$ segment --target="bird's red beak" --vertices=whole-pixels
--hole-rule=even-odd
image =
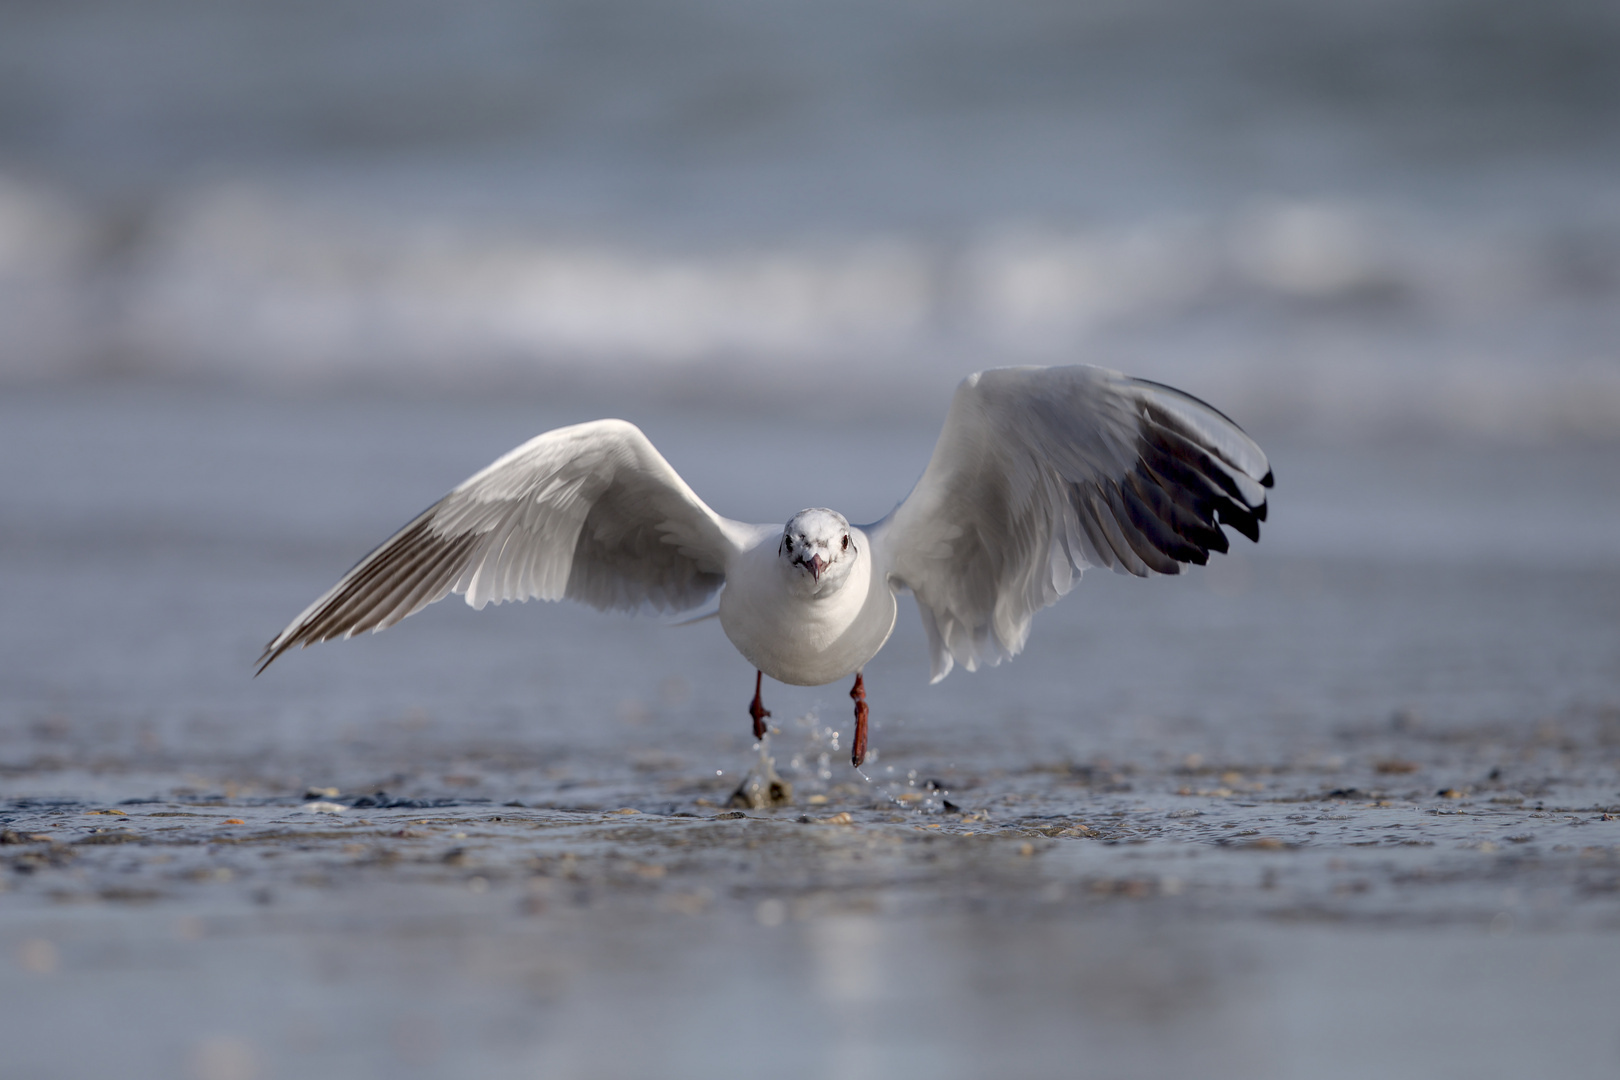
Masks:
[[[815,581],[819,583],[819,579],[821,574],[828,564],[819,554],[811,556],[806,564],[811,571]]]

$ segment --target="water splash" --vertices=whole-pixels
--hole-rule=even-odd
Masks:
[[[756,760],[728,801],[728,805],[744,809],[763,809],[791,805],[793,801],[793,785],[778,774],[775,759],[769,752],[771,735],[767,733],[756,744]]]

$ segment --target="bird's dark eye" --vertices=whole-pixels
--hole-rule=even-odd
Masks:
[[[849,547],[850,541],[847,534],[842,537],[841,549],[846,551]]]

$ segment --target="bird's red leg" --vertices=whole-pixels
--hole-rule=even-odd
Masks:
[[[773,715],[763,705],[761,696],[762,672],[756,671],[756,691],[749,710],[751,716],[753,720],[753,733],[756,740],[762,740],[768,731],[764,719]]]
[[[852,748],[852,763],[857,769],[863,764],[867,749],[867,731],[868,711],[862,674],[857,672],[850,696],[854,701],[855,730]]]

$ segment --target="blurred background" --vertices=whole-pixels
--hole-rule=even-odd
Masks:
[[[632,388],[662,398],[807,406],[806,370],[861,372],[859,391],[815,397],[917,400],[931,417],[959,375],[992,364],[1085,360],[1189,384],[1253,427],[1460,432],[1513,439],[1614,435],[1620,421],[1620,11],[1602,0],[1420,0],[1333,4],[1312,0],[871,3],[690,0],[249,3],[175,0],[8,3],[0,53],[0,384],[164,377],[256,388],[353,386],[462,393]]]
[[[280,0],[0,0],[0,843],[0,993],[8,1078],[364,1076],[714,1076],[716,1056],[789,1077],[1050,1075],[1291,1077],[1615,1075],[1620,819],[1620,10],[1612,0],[820,0]],[[606,415],[633,419],[717,512],[764,523],[817,504],[876,520],[920,475],[956,381],[990,365],[1092,362],[1183,387],[1229,413],[1267,448],[1278,477],[1264,538],[1181,578],[1143,582],[1096,573],[1036,623],[1016,662],[932,686],[912,604],[867,674],[877,754],[864,778],[827,741],[850,714],[844,687],[766,689],[796,807],[711,822],[754,758],[744,710],[754,675],[712,622],[683,629],[559,605],[439,606],[377,637],[316,647],[249,679],[262,644],[372,546],[474,470],[543,429]],[[787,443],[815,467],[784,471],[758,449]],[[838,811],[853,824],[800,827],[797,815]],[[299,809],[314,796],[347,806],[332,817]]]

